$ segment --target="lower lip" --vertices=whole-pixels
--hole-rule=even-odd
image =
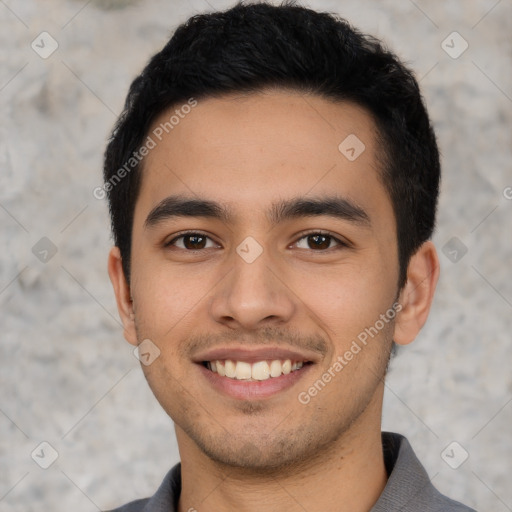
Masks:
[[[198,364],[199,369],[213,387],[217,390],[233,398],[242,400],[259,399],[267,398],[289,388],[306,375],[313,365],[308,363],[300,369],[293,371],[288,374],[277,377],[271,377],[262,381],[249,381],[239,380],[221,376],[217,373],[205,368],[202,364]]]

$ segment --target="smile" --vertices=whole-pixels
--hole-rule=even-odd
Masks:
[[[308,364],[308,361],[291,361],[290,359],[282,360],[277,359],[270,361],[264,360],[252,363],[244,361],[235,361],[229,360],[204,361],[205,367],[223,377],[240,380],[251,381],[261,381],[286,375],[302,368],[304,364]]]
[[[243,400],[249,400],[269,398],[291,387],[308,373],[314,365],[311,361],[273,360],[264,360],[251,363],[244,361],[225,360],[204,361],[196,365],[206,379],[212,389],[232,398]]]

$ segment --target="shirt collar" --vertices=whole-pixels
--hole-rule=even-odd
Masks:
[[[432,504],[440,503],[444,500],[451,501],[441,495],[433,486],[425,470],[416,456],[408,440],[403,435],[387,432],[382,432],[382,440],[385,463],[388,474],[388,480],[383,492],[370,512],[389,512],[401,510],[408,510],[413,502],[416,506],[422,504],[424,511],[432,510]],[[146,504],[143,510],[145,512],[176,512],[181,491],[181,463],[178,463],[168,472],[158,490]]]

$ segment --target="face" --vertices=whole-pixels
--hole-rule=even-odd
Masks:
[[[181,450],[185,445],[219,463],[250,468],[268,468],[304,462],[359,426],[380,421],[383,381],[395,328],[395,314],[389,313],[397,297],[398,261],[396,230],[392,205],[379,176],[375,126],[368,112],[356,106],[285,91],[269,92],[202,100],[160,140],[145,159],[141,188],[134,214],[130,288],[124,310],[133,308],[132,318],[125,321],[125,337],[134,344],[150,339],[151,354],[161,353],[151,364],[142,366],[149,384],[161,405],[174,421]],[[170,118],[171,111],[158,118],[151,131]],[[203,363],[217,361],[215,373]],[[124,290],[116,288],[119,303]],[[294,372],[288,367],[299,362]]]

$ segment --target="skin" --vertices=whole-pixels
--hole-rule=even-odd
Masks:
[[[375,504],[387,481],[381,446],[381,419],[384,382],[392,342],[410,344],[426,321],[440,270],[434,244],[425,242],[410,261],[406,286],[399,291],[397,239],[392,205],[379,176],[375,130],[371,116],[361,107],[283,90],[269,90],[255,94],[226,96],[202,100],[145,158],[142,184],[134,215],[130,288],[123,273],[119,250],[113,247],[107,263],[127,341],[135,345],[148,338],[162,351],[152,364],[142,367],[153,393],[174,422],[182,464],[182,489],[178,511],[283,511],[368,511]],[[290,388],[265,399],[242,400],[224,396],[207,382],[192,359],[201,349],[231,346],[260,347],[269,345],[309,351],[315,361],[308,374]],[[295,198],[324,198],[335,193],[367,212],[368,224],[326,215],[293,218],[271,225],[267,213],[273,202]],[[165,198],[175,194],[219,202],[230,207],[234,216],[229,221],[196,216],[167,218],[147,228],[146,217]],[[306,405],[297,399],[298,392],[305,391],[349,349],[353,340],[399,300],[402,310]],[[365,150],[355,161],[349,161],[337,148],[350,133],[365,143]],[[254,238],[264,251],[254,262],[248,264],[235,250],[248,235]],[[194,247],[189,239],[176,239],[182,231],[198,232],[209,237]],[[329,237],[321,247],[311,236],[321,230],[348,244],[340,245]],[[169,117],[171,109],[155,121],[155,126]]]

